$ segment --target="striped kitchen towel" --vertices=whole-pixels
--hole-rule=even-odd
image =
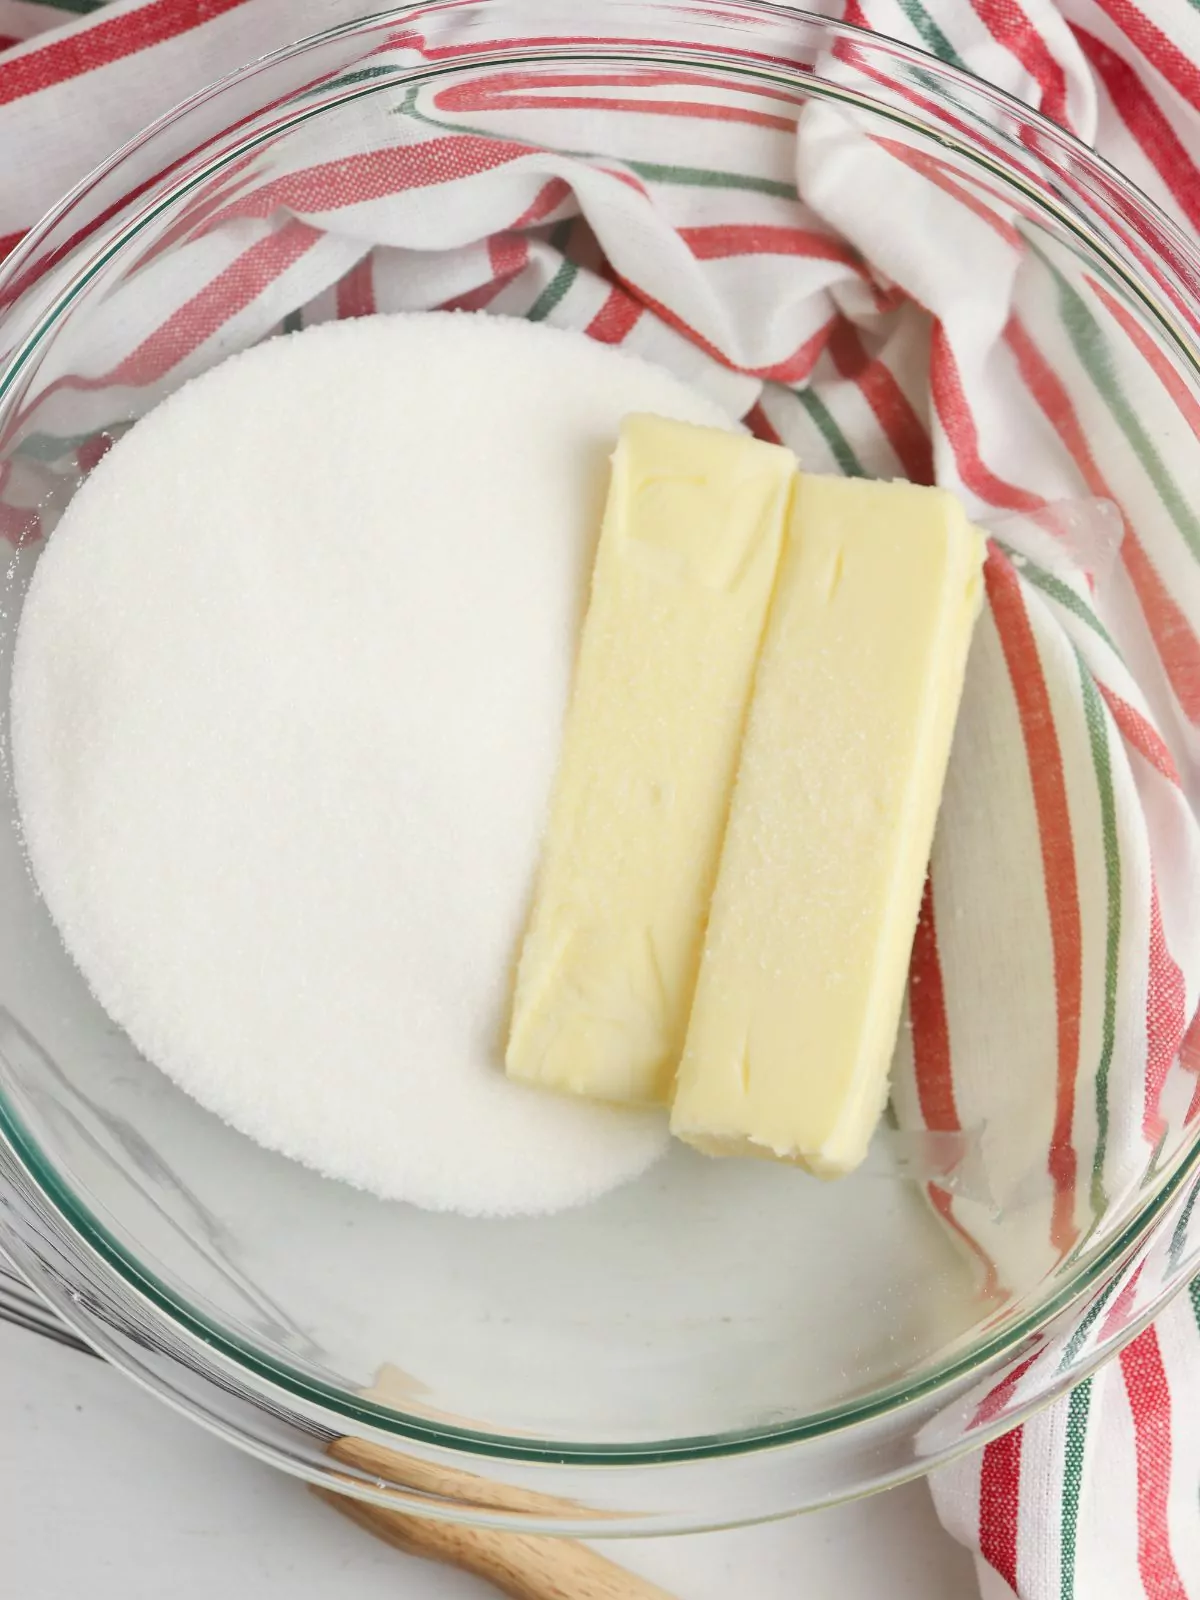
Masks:
[[[818,470],[935,480],[956,488],[992,535],[987,595],[916,944],[892,1104],[902,1129],[948,1141],[964,1158],[925,1187],[990,1306],[1033,1292],[1067,1255],[1092,1246],[1200,1114],[1199,1047],[1188,1031],[1200,999],[1200,832],[1184,795],[1200,771],[1200,523],[1187,498],[1200,408],[1109,285],[1079,282],[1071,261],[972,176],[895,136],[869,136],[836,110],[750,84],[716,115],[702,73],[676,72],[670,101],[617,73],[577,98],[569,71],[548,88],[511,72],[399,91],[382,119],[367,101],[341,152],[303,155],[284,173],[251,159],[231,175],[220,200],[174,217],[170,272],[152,247],[93,335],[12,422],[22,447],[0,479],[0,532],[32,538],[50,491],[182,376],[277,329],[377,310],[451,306],[557,321],[663,362]],[[931,1480],[945,1526],[976,1551],[986,1595],[1200,1597],[1196,1443],[1179,1424],[1200,1398],[1200,1297],[1179,1302],[1070,1398]],[[1188,226],[1200,210],[1200,14],[1185,0],[934,0],[837,0],[843,19],[914,43],[1018,95],[1097,146]],[[73,25],[43,31],[69,7],[0,0],[0,35],[28,40],[0,55],[0,254],[99,157],[188,91],[277,43],[375,8],[345,0],[120,0]],[[620,106],[628,144],[600,164],[582,158],[603,99]],[[425,41],[414,23],[371,57],[377,75],[421,57]],[[870,72],[843,38],[826,64],[850,77]],[[1175,407],[1186,427],[1146,426]]]

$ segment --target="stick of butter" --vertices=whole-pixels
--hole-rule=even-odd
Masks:
[[[709,1153],[775,1155],[828,1177],[848,1173],[861,1161],[884,1104],[919,906],[974,624],[981,604],[983,541],[952,496],[937,489],[800,475],[759,666],[673,1108],[672,1132]]]
[[[641,415],[626,418],[618,443],[532,913],[520,958],[505,1068],[513,1079],[619,1103],[668,1100],[683,1042],[754,671],[778,564],[796,465],[791,453],[743,435]]]

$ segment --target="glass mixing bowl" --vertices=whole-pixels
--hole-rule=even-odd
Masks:
[[[1182,1116],[1172,1118],[1132,1190],[1100,1210],[1083,1238],[989,1294],[913,1183],[867,1171],[833,1186],[754,1162],[728,1167],[714,1189],[712,1165],[682,1149],[641,1180],[586,1208],[538,1220],[476,1221],[379,1202],[255,1147],[174,1089],[101,1014],[63,950],[25,870],[16,827],[0,828],[0,1203],[6,1249],[72,1326],[149,1388],[241,1446],[302,1476],[429,1514],[595,1536],[702,1528],[776,1515],[897,1482],[988,1438],[1092,1369],[1200,1269],[1200,1238],[1192,1216],[1198,1148]],[[314,318],[363,310],[355,208],[328,212],[319,248],[330,253],[329,288],[303,305],[285,270],[266,303],[246,265],[197,277],[197,249],[224,263],[250,238],[269,254],[297,246],[287,173],[406,143],[412,117],[442,107],[447,135],[507,140],[506,109],[524,145],[655,180],[641,146],[647,125],[679,99],[765,118],[785,134],[813,105],[834,109],[846,126],[905,146],[911,180],[959,186],[979,215],[994,214],[1048,251],[1083,304],[1107,294],[1129,318],[1148,377],[1142,421],[1149,434],[1186,430],[1200,395],[1193,349],[1200,264],[1192,247],[1146,200],[1068,136],[977,80],[883,39],[770,5],[612,0],[580,27],[569,0],[445,0],[341,27],[249,67],[174,111],[91,176],[23,244],[0,275],[0,512],[14,551],[0,627],[0,699],[7,714],[7,670],[21,590],[64,502],[131,417],[232,350]],[[685,131],[672,181],[789,194],[777,170],[689,168]],[[430,304],[420,249],[391,257],[394,305]],[[153,338],[131,339],[163,284],[183,308]],[[448,248],[448,222],[431,200],[425,211],[430,249]],[[239,215],[235,200],[250,193],[272,197]],[[1047,425],[1030,400],[1022,428]],[[108,351],[137,348],[116,370]]]

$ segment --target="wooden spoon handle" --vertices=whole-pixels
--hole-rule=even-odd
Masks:
[[[521,1534],[430,1519],[392,1510],[323,1489],[313,1490],[323,1501],[377,1537],[410,1554],[466,1570],[488,1582],[512,1600],[672,1600],[665,1591],[618,1566],[576,1541]]]

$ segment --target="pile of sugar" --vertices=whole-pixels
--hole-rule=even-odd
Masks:
[[[458,314],[367,318],[277,339],[222,364],[167,399],[116,445],[73,500],[37,566],[20,622],[12,692],[12,763],[31,866],[66,945],[103,1008],[180,1087],[258,1142],[383,1196],[474,1214],[535,1214],[582,1202],[643,1171],[665,1147],[664,1119],[556,1098],[507,1082],[500,1066],[514,960],[531,889],[613,444],[622,415],[638,409],[714,425],[729,419],[665,372],[577,335],[511,320]]]

